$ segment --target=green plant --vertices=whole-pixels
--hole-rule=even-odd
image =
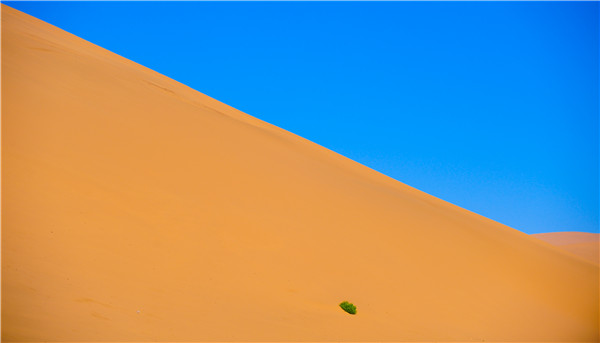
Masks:
[[[356,314],[356,307],[354,304],[350,303],[347,301],[343,301],[343,302],[339,304],[339,305],[342,309],[348,313],[353,315]]]

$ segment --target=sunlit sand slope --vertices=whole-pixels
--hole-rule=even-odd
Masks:
[[[598,264],[600,263],[600,234],[583,232],[550,232],[552,233],[533,234],[532,236],[548,243],[559,247],[576,255]]]
[[[3,5],[2,24],[2,339],[6,341],[248,341],[258,340],[317,341],[349,340],[510,341],[598,341],[598,266],[522,233],[421,192],[297,136],[245,114],[155,72],[54,27]],[[337,306],[344,299],[356,304],[359,313],[350,316]]]

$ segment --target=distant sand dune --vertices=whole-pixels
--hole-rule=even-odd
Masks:
[[[7,341],[538,341],[598,341],[598,266],[520,232],[416,190],[298,136],[247,115],[164,76],[2,4],[2,340]],[[348,315],[337,305],[345,299],[357,305],[357,315]]]
[[[600,264],[600,234],[583,232],[553,232],[551,233],[533,234],[532,236],[548,243],[559,247],[574,254],[584,258],[597,264]]]

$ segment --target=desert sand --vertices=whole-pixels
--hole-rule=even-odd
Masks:
[[[600,264],[600,234],[584,232],[552,232],[550,233],[533,234],[532,236],[548,243],[559,247],[585,259],[593,262],[596,264]]]
[[[2,4],[2,341],[557,341],[599,341],[598,266],[533,237],[419,191],[298,136],[243,113],[171,79]],[[357,306],[357,315],[348,315],[337,305],[346,299]]]

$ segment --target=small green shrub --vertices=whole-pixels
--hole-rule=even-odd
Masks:
[[[339,305],[342,309],[348,313],[353,315],[356,314],[356,307],[354,304],[347,302],[349,301],[345,301],[339,304]]]

